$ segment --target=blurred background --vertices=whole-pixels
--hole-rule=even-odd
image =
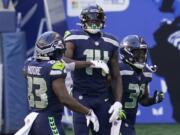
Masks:
[[[125,36],[129,34],[137,34],[143,36],[149,45],[149,55],[148,64],[156,64],[158,67],[158,71],[153,76],[153,80],[149,86],[151,95],[156,90],[162,90],[165,94],[165,100],[160,104],[145,108],[140,106],[137,115],[137,135],[167,135],[171,134],[176,135],[180,135],[180,70],[180,0],[0,0],[0,134],[12,134],[20,128],[24,124],[23,120],[28,112],[27,93],[26,84],[21,72],[25,59],[33,54],[34,43],[37,37],[43,32],[50,30],[58,31],[62,36],[67,29],[78,29],[81,27],[76,24],[79,22],[79,15],[82,8],[91,3],[97,3],[105,10],[106,16],[106,28],[103,30],[114,35],[120,40]],[[65,111],[63,121],[67,135],[72,135],[72,121],[71,112],[65,108]],[[67,77],[67,84],[69,88],[70,81]]]

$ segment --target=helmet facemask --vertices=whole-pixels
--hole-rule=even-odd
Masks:
[[[65,52],[65,48],[61,40],[57,41],[55,41],[53,47],[54,47],[54,51],[49,53],[48,54],[49,58],[52,60],[60,60],[63,56]]]
[[[133,65],[137,68],[139,69],[143,69],[146,64],[147,58],[147,48],[143,48],[141,49],[134,49],[131,51],[133,55],[134,61],[132,64]]]

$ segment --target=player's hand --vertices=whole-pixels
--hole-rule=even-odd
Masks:
[[[107,65],[104,61],[100,60],[91,60],[90,62],[93,64],[89,67],[96,68],[101,68],[107,75],[109,73],[109,69]]]
[[[154,93],[154,98],[153,96],[154,100],[154,103],[159,103],[163,101],[164,99],[164,93],[161,91],[157,91],[157,89]]]
[[[86,116],[87,124],[88,127],[91,121],[92,122],[94,131],[97,132],[99,131],[99,122],[97,117],[93,111],[91,108],[90,111]]]
[[[149,66],[147,63],[146,66],[151,72],[157,72],[158,68],[157,65],[153,65]]]
[[[126,114],[124,110],[120,110],[118,120],[125,120],[126,118]]]
[[[123,114],[121,113],[122,109],[122,104],[120,102],[116,101],[110,108],[108,112],[112,115],[110,117],[109,120],[110,124],[111,123],[119,119],[120,117],[119,118],[120,114]]]

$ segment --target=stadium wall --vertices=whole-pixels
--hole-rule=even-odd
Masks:
[[[0,133],[1,131],[3,119],[2,118],[2,106],[3,104],[2,99],[3,95],[2,97],[3,93],[3,61],[1,60],[3,60],[2,45],[2,35],[0,32]]]
[[[27,93],[25,79],[23,76],[22,72],[22,68],[26,57],[26,46],[25,33],[23,32],[15,32],[11,33],[3,33],[2,36],[3,57],[3,85],[3,105],[4,103],[3,110],[3,122],[4,120],[3,127],[3,133],[12,133],[15,131],[24,124],[23,120],[27,113],[28,113],[27,98]]]

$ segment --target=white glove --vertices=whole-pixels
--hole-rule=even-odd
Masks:
[[[153,99],[154,97],[154,103],[159,103],[163,101],[164,99],[164,93],[161,91],[157,91],[157,89],[154,93]]]
[[[99,131],[99,122],[97,117],[93,111],[92,109],[91,109],[89,114],[87,116],[86,114],[87,126],[89,126],[90,122],[92,122],[94,131],[97,132]]]
[[[120,112],[122,111],[122,104],[120,102],[116,101],[110,108],[108,112],[111,114],[112,114],[110,118],[109,119],[110,124],[111,123],[119,119]]]
[[[94,65],[92,65],[89,67],[96,68],[101,68],[107,75],[109,73],[109,69],[107,65],[104,61],[100,60],[91,60],[90,62]]]

